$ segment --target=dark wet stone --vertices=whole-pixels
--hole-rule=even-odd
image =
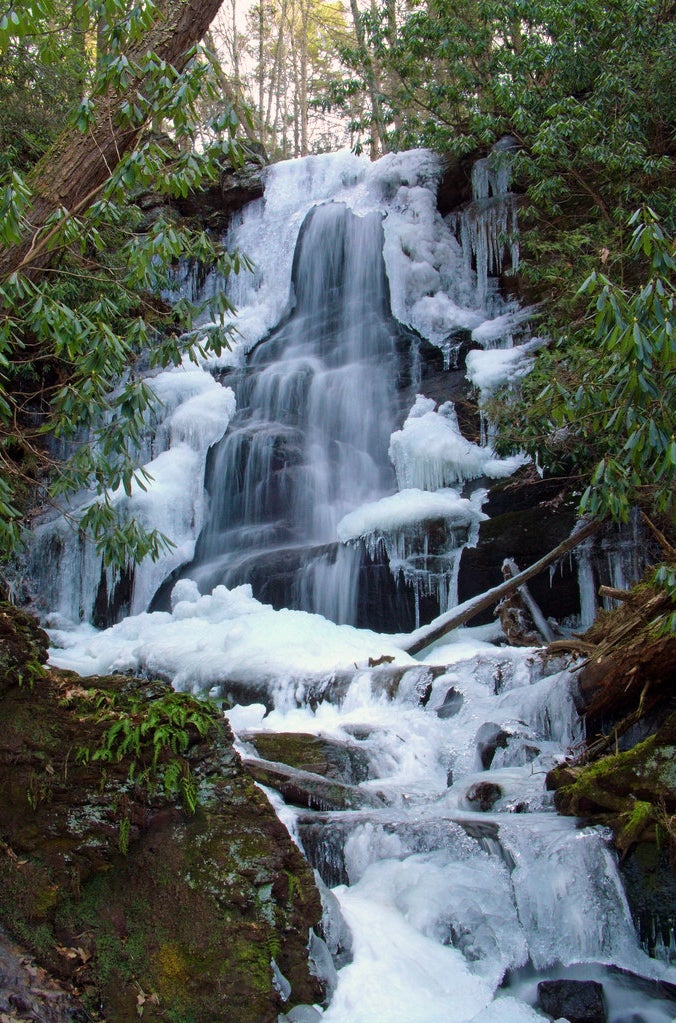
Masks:
[[[239,738],[252,744],[262,759],[287,765],[298,770],[309,772],[350,785],[357,785],[371,777],[368,757],[363,749],[353,744],[310,733],[282,733],[261,732],[257,733],[241,733]]]
[[[243,764],[256,781],[276,789],[288,803],[317,810],[335,810],[358,809],[364,807],[381,807],[387,804],[378,794],[307,771],[298,770],[279,763],[253,758],[243,758]]]
[[[436,713],[439,718],[447,719],[456,715],[460,710],[464,701],[464,697],[462,693],[453,687],[450,687],[446,693],[443,703],[436,709]]]
[[[490,767],[497,749],[506,747],[511,734],[509,733],[496,724],[491,722],[487,722],[479,728],[476,737],[477,750],[479,754],[482,766],[486,770]]]
[[[606,1023],[607,1017],[603,994],[603,987],[599,982],[561,979],[561,980],[542,981],[538,985],[538,996],[540,1008],[556,1019],[564,1016],[570,1023]]]
[[[480,782],[471,786],[466,793],[466,799],[474,808],[483,811],[489,811],[493,806],[502,796],[502,790],[500,786],[494,783],[488,782]]]

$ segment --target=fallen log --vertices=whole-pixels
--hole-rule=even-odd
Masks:
[[[467,601],[416,630],[401,642],[401,647],[405,652],[414,655],[452,630],[465,624],[482,611],[491,606],[529,580],[598,531],[603,521],[594,519],[582,526],[555,548],[523,571],[495,587]]]
[[[632,592],[605,585],[601,585],[598,590],[599,596],[623,602],[630,602],[632,599]]]

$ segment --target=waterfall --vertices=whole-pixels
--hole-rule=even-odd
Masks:
[[[382,256],[383,240],[381,217],[377,212],[359,218],[340,203],[313,207],[303,224],[295,254],[292,276],[294,308],[286,323],[258,345],[249,358],[248,372],[236,390],[238,411],[224,440],[212,451],[207,480],[211,508],[193,562],[185,571],[207,593],[219,582],[231,587],[252,579],[266,579],[258,591],[279,606],[302,607],[340,622],[356,620],[357,552],[336,543],[336,525],[350,509],[377,499],[394,488],[394,476],[386,454],[394,423],[395,388],[398,371],[397,343],[402,333],[389,314],[389,295]]]
[[[165,421],[154,424],[151,451],[157,481],[132,500],[181,538],[181,553],[125,581],[133,614],[104,630],[64,620],[90,616],[81,584],[71,605],[63,595],[82,566],[49,569],[63,583],[50,582],[52,663],[88,675],[130,671],[168,678],[175,688],[223,701],[242,756],[261,773],[271,765],[294,778],[289,805],[269,789],[271,801],[316,871],[325,912],[320,934],[310,935],[310,952],[328,990],[323,1006],[284,1006],[279,1023],[535,1023],[543,1020],[537,984],[553,980],[594,982],[602,988],[609,1023],[670,1023],[675,1003],[663,981],[676,981],[674,968],[647,956],[638,940],[606,830],[556,816],[546,773],[583,739],[574,674],[532,649],[499,648],[499,625],[460,630],[414,660],[394,630],[413,627],[417,617],[452,604],[460,550],[476,540],[488,480],[509,476],[522,460],[496,458],[489,445],[463,437],[456,408],[429,373],[465,339],[477,346],[466,369],[482,395],[525,372],[538,341],[518,341],[524,313],[500,302],[490,280],[494,239],[468,258],[452,227],[436,213],[434,192],[439,166],[430,153],[390,155],[374,165],[345,153],[271,167],[264,197],[239,215],[230,237],[255,263],[232,284],[240,344],[193,371],[183,367],[155,381],[167,396]],[[316,774],[291,754],[308,735],[326,754],[326,775]],[[43,551],[56,547],[54,523],[38,537]],[[95,592],[99,575],[96,560],[88,562],[87,586]],[[364,622],[364,589],[372,595],[369,615]],[[288,999],[290,984],[278,976],[278,987]],[[153,585],[161,593],[146,611]]]

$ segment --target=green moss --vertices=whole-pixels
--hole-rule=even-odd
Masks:
[[[655,835],[655,826],[669,820],[676,809],[676,747],[674,743],[674,733],[676,729],[676,714],[672,714],[658,732],[627,751],[606,756],[582,768],[575,768],[574,780],[570,780],[571,770],[564,768],[559,773],[559,779],[568,781],[556,790],[556,805],[561,812],[599,819],[613,828],[618,848],[624,852],[636,842],[650,834]]]
[[[627,848],[635,843],[650,827],[654,826],[656,819],[656,808],[650,801],[636,800],[631,809],[620,816],[618,823],[617,842],[623,848]]]

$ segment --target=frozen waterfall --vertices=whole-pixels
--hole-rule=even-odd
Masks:
[[[129,615],[103,631],[91,625],[92,608],[102,589],[100,566],[52,521],[40,528],[34,570],[51,611],[52,662],[88,675],[130,671],[165,677],[177,688],[223,701],[244,758],[263,760],[264,740],[309,736],[339,751],[342,766],[330,784],[349,793],[349,809],[329,802],[324,779],[291,762],[285,765],[318,787],[304,805],[288,805],[272,790],[269,797],[317,873],[325,910],[321,933],[310,937],[310,951],[329,992],[322,1006],[283,1005],[282,1023],[544,1023],[537,983],[558,978],[601,985],[608,1023],[668,1023],[674,1018],[674,968],[648,956],[638,940],[606,831],[556,816],[544,777],[583,737],[573,674],[536,650],[501,647],[499,625],[459,630],[415,659],[403,651],[400,633],[412,627],[426,599],[442,610],[453,602],[460,551],[477,538],[487,484],[514,471],[521,460],[499,460],[485,442],[464,437],[453,403],[427,393],[426,358],[450,365],[462,342],[473,342],[467,373],[483,395],[526,372],[536,343],[520,336],[524,312],[502,301],[490,279],[504,257],[492,232],[511,230],[513,206],[499,197],[506,177],[483,164],[475,174],[476,202],[457,232],[436,211],[435,186],[440,167],[431,153],[388,155],[374,165],[344,152],[270,167],[264,199],[245,208],[233,224],[231,239],[255,264],[232,283],[240,344],[197,370],[182,367],[155,380],[165,398],[166,420],[151,425],[152,486],[131,501],[179,543],[172,557],[127,579]],[[364,591],[387,615],[387,629],[364,608]]]

